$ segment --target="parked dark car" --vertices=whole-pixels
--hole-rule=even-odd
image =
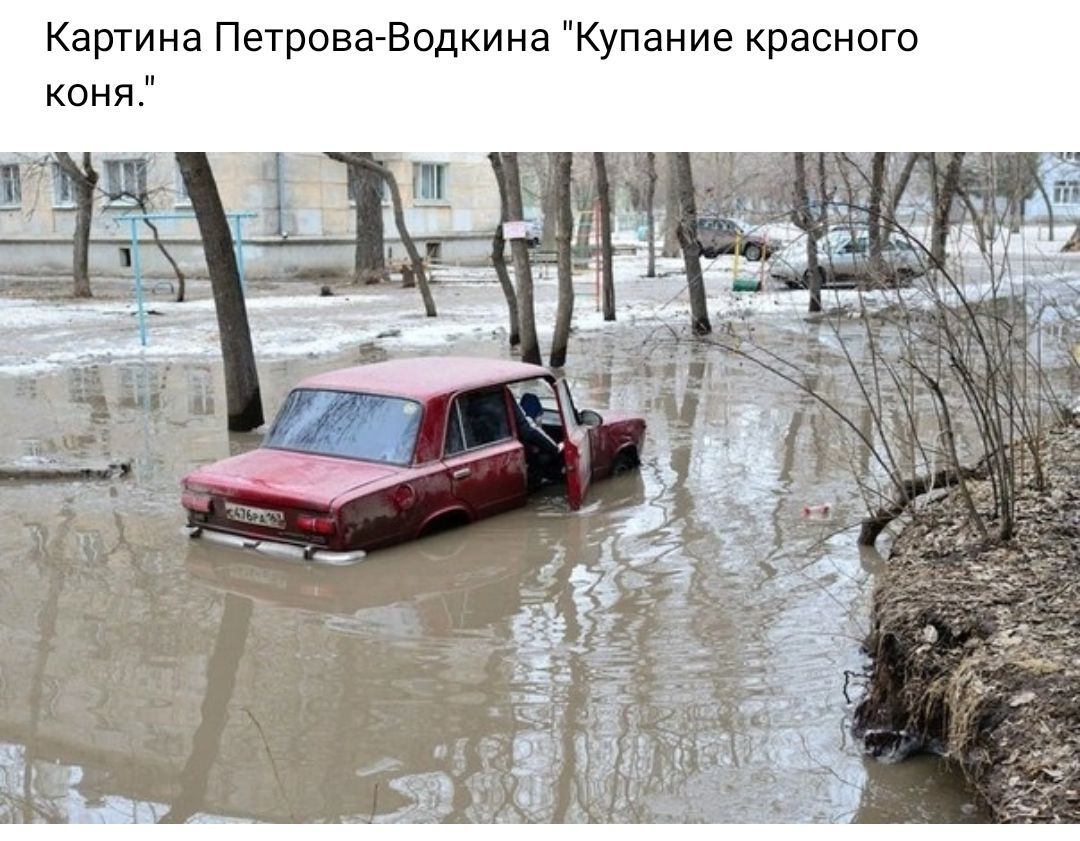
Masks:
[[[734,219],[709,216],[702,216],[697,219],[698,242],[704,257],[711,259],[721,254],[739,254],[749,261],[757,261],[767,256],[778,247],[778,243],[772,242],[761,234],[747,229]]]
[[[325,373],[305,380],[291,391],[260,448],[198,469],[183,478],[181,503],[188,512],[189,535],[273,554],[341,564],[361,559],[367,551],[524,505],[530,492],[546,485],[564,486],[571,509],[580,507],[592,481],[637,465],[644,442],[645,421],[638,417],[576,409],[567,382],[542,367],[517,362],[465,357],[429,357],[389,361]]]

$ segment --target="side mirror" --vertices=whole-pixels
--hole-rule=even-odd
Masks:
[[[591,410],[584,410],[579,413],[579,423],[587,427],[599,427],[604,423],[601,415],[595,411]]]

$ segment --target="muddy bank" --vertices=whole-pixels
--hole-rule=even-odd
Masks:
[[[857,728],[872,749],[886,751],[916,747],[938,750],[958,761],[997,821],[1080,821],[1080,611],[1080,427],[1074,424],[1049,435],[1046,459],[1049,487],[1043,494],[1025,487],[1018,505],[1017,538],[1007,546],[979,547],[963,521],[960,499],[955,495],[929,507],[897,540],[875,594],[870,650],[874,658],[870,689],[857,714]],[[972,486],[977,499],[989,499],[989,487]]]

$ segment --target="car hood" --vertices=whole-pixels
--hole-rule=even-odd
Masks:
[[[260,448],[198,469],[184,478],[184,485],[195,490],[204,490],[233,499],[328,511],[334,498],[399,472],[399,467],[354,460],[265,448]]]

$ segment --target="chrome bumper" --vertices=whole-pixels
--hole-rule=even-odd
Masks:
[[[357,563],[366,557],[366,551],[358,550],[346,552],[336,552],[323,549],[313,545],[301,546],[275,541],[244,537],[199,526],[184,526],[184,532],[191,538],[201,538],[211,542],[233,548],[250,550],[273,557],[289,560],[312,562],[334,566],[345,566]]]

